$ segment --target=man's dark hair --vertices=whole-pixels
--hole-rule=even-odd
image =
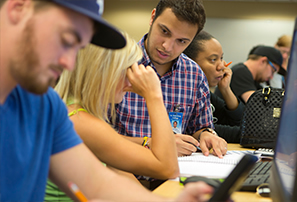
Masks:
[[[156,11],[154,21],[158,18],[157,17],[161,15],[163,11],[167,8],[171,8],[173,10],[172,11],[179,20],[183,20],[195,25],[197,24],[198,25],[198,29],[197,34],[203,29],[206,19],[205,10],[201,0],[160,0],[157,6],[156,7]]]
[[[256,49],[261,46],[263,45],[257,45],[253,47],[248,54],[248,56],[253,54]]]
[[[204,50],[205,48],[204,43],[207,41],[212,40],[210,39],[215,38],[212,35],[205,31],[202,31],[196,35],[190,44],[184,51],[183,53],[187,55],[187,56],[193,60],[198,56],[199,52],[205,51]]]

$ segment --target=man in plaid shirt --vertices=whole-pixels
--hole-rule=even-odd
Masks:
[[[210,148],[213,148],[213,153],[221,158],[226,154],[227,148],[227,142],[213,133],[212,114],[210,104],[210,95],[206,77],[202,70],[197,64],[182,53],[191,42],[196,34],[202,30],[205,22],[205,13],[204,8],[200,0],[160,0],[157,6],[152,12],[150,22],[150,28],[149,33],[142,38],[139,43],[143,51],[143,57],[139,64],[153,67],[160,79],[163,93],[163,97],[169,116],[180,116],[182,122],[180,125],[182,134],[175,134],[177,146],[177,152],[179,156],[188,155],[196,151],[199,145],[204,155],[208,156]],[[132,92],[128,92],[121,103],[117,105],[117,119],[115,126],[119,133],[133,141],[140,144],[143,142],[143,136],[151,137],[151,126],[144,98]],[[158,143],[148,141],[149,148]]]

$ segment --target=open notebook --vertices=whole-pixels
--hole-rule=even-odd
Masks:
[[[211,154],[209,156],[205,156],[200,152],[194,153],[190,156],[178,157],[178,161],[180,170],[180,176],[184,176],[186,177],[196,175],[214,178],[226,178],[231,172],[245,154],[253,154],[253,151],[249,151],[247,150],[245,151],[228,151],[226,155],[225,155],[223,159],[218,158],[218,157]]]

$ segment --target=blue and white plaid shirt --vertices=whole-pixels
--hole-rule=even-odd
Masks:
[[[184,54],[181,54],[176,60],[173,65],[171,71],[165,73],[161,78],[159,74],[158,75],[161,81],[161,85],[163,94],[163,99],[168,113],[174,111],[177,107],[179,112],[183,113],[182,126],[182,134],[193,134],[197,131],[202,128],[210,127],[213,128],[211,107],[210,106],[210,94],[206,76],[198,65]],[[124,97],[122,102],[116,106],[117,118],[115,125],[115,128],[120,134],[133,137],[142,137],[146,136],[151,137],[151,126],[148,112],[146,106],[145,99],[137,94],[128,91]],[[145,66],[151,66],[157,72],[148,55],[145,49],[144,42],[147,35],[146,35],[138,42],[143,51],[143,57],[139,64],[143,64]]]

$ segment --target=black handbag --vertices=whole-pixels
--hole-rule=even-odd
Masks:
[[[284,95],[284,89],[267,87],[256,91],[251,95],[246,104],[240,128],[241,136],[240,145],[244,147],[251,148],[274,148],[275,143],[277,135],[282,103]]]

